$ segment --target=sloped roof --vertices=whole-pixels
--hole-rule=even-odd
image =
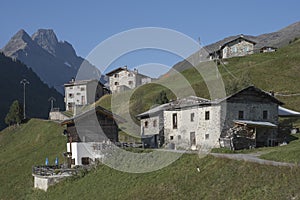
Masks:
[[[121,71],[125,71],[123,70],[138,74],[139,75],[145,77],[149,77],[145,75],[137,72],[135,72],[129,69],[125,66],[126,67],[119,67],[105,74],[108,76],[112,76],[112,75]],[[151,78],[150,76],[149,78]]]
[[[142,117],[146,116],[155,115],[161,112],[161,111],[168,110],[176,109],[185,107],[196,106],[200,104],[200,103],[204,103],[209,102],[209,101],[210,100],[199,97],[194,96],[190,96],[185,98],[176,100],[165,104],[159,105],[145,112],[138,115],[136,116],[138,117]]]
[[[254,86],[249,86],[237,92],[222,99],[218,99],[211,102],[214,104],[218,104],[222,102],[227,101],[233,98],[238,96],[239,95],[248,91],[252,91],[261,95],[262,97],[267,98],[271,101],[279,105],[283,105],[283,102],[280,101],[269,93],[262,90]]]
[[[262,121],[258,121],[244,120],[233,120],[234,123],[238,124],[251,126],[256,127],[266,127],[275,128],[278,126],[274,124],[269,122]]]
[[[243,39],[248,41],[254,44],[256,44],[257,43],[254,36],[247,35],[243,35],[241,34],[242,35],[231,36],[217,42],[206,46],[203,48],[209,53],[213,53],[220,50],[221,49],[226,45],[229,43],[238,39]]]
[[[64,86],[70,86],[79,85],[83,85],[87,84],[91,82],[99,82],[97,83],[103,86],[105,85],[98,80],[94,79],[89,79],[91,80],[77,80],[73,81],[75,82],[71,81],[68,83],[64,84]]]
[[[74,123],[74,120],[79,120],[84,118],[90,115],[91,115],[96,112],[97,113],[101,113],[105,115],[110,118],[112,118],[117,121],[122,123],[127,121],[125,119],[115,114],[114,114],[110,111],[100,106],[98,106],[96,107],[79,114],[72,118],[62,121],[61,124],[62,125],[73,123]]]
[[[281,117],[300,117],[300,112],[299,112],[292,110],[279,106],[278,111],[278,115]]]
[[[229,101],[234,98],[248,91],[250,91],[254,92],[258,94],[262,97],[264,98],[268,98],[270,101],[275,103],[279,105],[283,105],[283,103],[270,94],[254,86],[249,86],[231,95],[221,99],[214,100],[210,100],[198,97],[192,96],[181,99],[168,103],[160,105],[136,116],[140,118],[142,117],[146,117],[152,115],[154,116],[165,110],[174,110],[192,107],[199,106],[217,105],[226,101]]]

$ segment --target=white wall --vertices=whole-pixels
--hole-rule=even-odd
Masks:
[[[97,158],[102,158],[101,152],[98,150],[94,150],[93,145],[97,144],[99,143],[91,142],[85,142],[87,143],[81,142],[72,142],[72,151],[70,149],[70,143],[67,143],[67,152],[72,152],[72,160],[73,159],[75,159],[75,165],[82,165],[82,157],[88,157],[92,159],[93,161]]]
[[[185,110],[175,111],[164,111],[164,131],[166,143],[174,143],[177,148],[190,149],[188,148],[197,149],[207,147],[214,147],[218,145],[218,141],[221,131],[221,121],[220,119],[221,109],[219,105],[215,106],[209,106],[189,109]],[[196,146],[191,146],[192,142],[190,138],[191,132],[195,132],[196,140]],[[173,129],[173,113],[177,113],[177,129]],[[210,113],[209,120],[205,120],[205,113],[207,110]],[[191,121],[191,113],[194,113],[194,121]],[[206,134],[209,134],[208,138],[206,138]],[[173,140],[171,140],[171,136],[173,136]]]

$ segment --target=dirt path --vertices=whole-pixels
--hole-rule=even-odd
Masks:
[[[210,155],[212,155],[216,157],[223,158],[233,159],[236,160],[240,160],[244,161],[257,163],[266,165],[279,166],[284,166],[293,167],[297,166],[299,167],[300,165],[299,165],[292,163],[280,162],[268,160],[262,159],[257,157],[261,155],[260,153],[244,154],[230,154],[214,153],[210,153]]]

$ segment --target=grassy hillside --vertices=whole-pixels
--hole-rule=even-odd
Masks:
[[[285,199],[300,198],[300,191],[299,180],[300,182],[299,168],[294,168],[274,167],[224,159],[218,159],[210,156],[200,159],[196,154],[183,156],[173,164],[165,168],[155,172],[143,174],[132,174],[116,171],[105,166],[101,166],[84,177],[80,179],[73,179],[68,181],[62,182],[55,186],[50,188],[47,193],[40,191],[36,191],[30,195],[30,199]],[[200,173],[195,169],[198,165],[200,169]]]
[[[66,137],[62,136],[63,127],[56,123],[37,119],[32,119],[27,123],[15,129],[6,129],[0,133],[0,179],[2,183],[0,189],[0,199],[273,199],[285,199],[300,198],[300,168],[276,167],[238,161],[216,158],[209,156],[201,158],[196,154],[186,154],[169,166],[160,170],[151,173],[137,174],[126,173],[115,170],[101,164],[98,168],[79,178],[74,177],[60,183],[52,187],[46,192],[33,189],[33,179],[31,175],[31,166],[44,163],[47,156],[52,164],[57,155],[62,163],[61,153],[65,150]],[[300,140],[295,140],[290,148],[286,147],[277,147],[280,148],[286,148],[286,153],[291,152],[295,152],[293,155],[297,157],[299,148]],[[196,167],[200,167],[200,172],[196,171]]]
[[[32,165],[43,165],[45,162],[45,158],[48,157],[50,164],[54,164],[55,157],[58,156],[60,162],[63,162],[62,152],[65,151],[65,146],[66,138],[62,135],[63,129],[59,124],[52,122],[36,119],[32,119],[27,124],[23,124],[19,127],[12,129],[13,128],[8,128],[0,132],[0,178],[1,182],[0,191],[0,199],[24,199],[28,194],[32,192],[33,184],[33,178],[31,174]]]

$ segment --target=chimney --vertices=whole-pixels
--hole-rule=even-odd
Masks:
[[[138,74],[138,71],[135,67],[134,69],[134,73]]]
[[[75,78],[73,77],[72,77],[70,82],[73,83],[75,82]]]
[[[127,70],[127,65],[126,66],[125,64],[124,69]]]

